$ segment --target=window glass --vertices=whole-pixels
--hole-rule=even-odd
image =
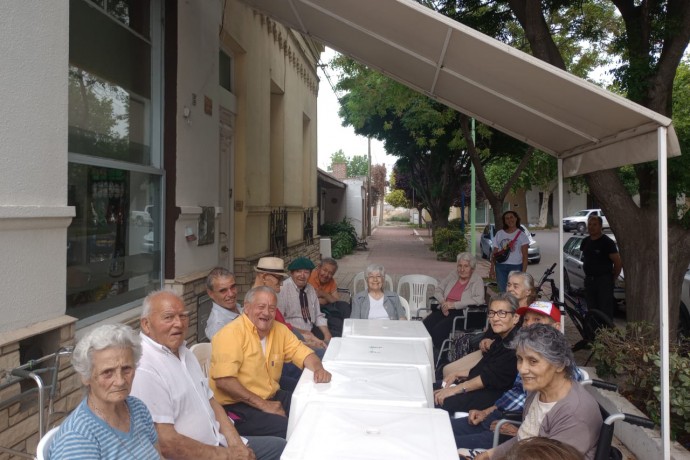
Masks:
[[[82,319],[145,296],[147,292],[159,287],[161,278],[160,211],[160,176],[123,170],[71,163],[69,167],[68,196],[69,205],[75,207],[76,215],[68,229],[67,250],[67,314]]]
[[[71,0],[70,5],[69,107],[68,120],[69,131],[68,146],[70,152],[102,157],[143,164],[151,164],[150,144],[151,132],[151,48],[150,42],[134,34],[98,9],[81,0]]]

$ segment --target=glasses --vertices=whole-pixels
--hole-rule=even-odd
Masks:
[[[375,280],[381,280],[384,278],[380,275],[370,275],[369,274],[368,279]]]
[[[488,317],[491,318],[497,316],[502,319],[507,317],[506,316],[509,314],[513,315],[513,311],[499,310],[489,310],[487,314]]]
[[[162,315],[160,320],[164,323],[168,324],[172,324],[175,320],[175,318],[179,318],[180,322],[185,322],[189,321],[190,317],[190,312],[186,311],[178,314],[167,313]]]
[[[268,274],[268,276],[274,278],[279,286],[282,286],[284,279],[282,276],[275,275],[271,274]]]

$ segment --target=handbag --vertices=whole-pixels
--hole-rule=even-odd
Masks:
[[[503,263],[509,258],[511,250],[515,242],[519,236],[521,231],[519,229],[512,241],[508,243],[505,247],[498,251],[494,255],[494,259],[495,263]]]

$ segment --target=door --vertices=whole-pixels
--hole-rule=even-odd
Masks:
[[[233,166],[234,162],[234,127],[235,115],[221,105],[220,112],[219,172],[219,186],[220,194],[219,201],[222,211],[218,218],[219,240],[218,265],[233,271],[234,259],[234,200],[233,196],[234,176]]]

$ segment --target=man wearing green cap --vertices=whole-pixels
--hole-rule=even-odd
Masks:
[[[302,332],[310,332],[320,339],[328,343],[332,336],[328,329],[326,317],[321,311],[317,294],[315,290],[308,282],[311,272],[315,267],[314,263],[306,257],[297,257],[287,266],[291,277],[284,281],[278,297],[278,307],[288,323]]]

